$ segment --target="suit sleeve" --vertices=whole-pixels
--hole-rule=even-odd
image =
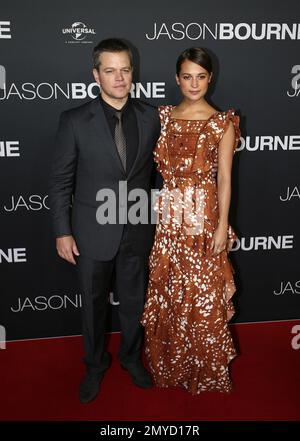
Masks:
[[[56,237],[72,234],[71,223],[71,203],[74,186],[75,176],[77,161],[77,151],[75,138],[71,120],[68,112],[63,112],[61,115],[54,148],[49,187],[49,198],[54,234],[55,238]]]

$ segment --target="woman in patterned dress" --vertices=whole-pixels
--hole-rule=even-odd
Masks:
[[[229,363],[236,355],[228,323],[234,312],[231,298],[236,289],[233,277],[233,270],[228,254],[237,236],[228,222],[231,193],[231,178],[232,158],[240,137],[239,118],[232,109],[220,113],[204,99],[212,78],[212,63],[208,54],[201,48],[189,48],[178,57],[176,80],[184,98],[178,106],[160,106],[159,111],[162,129],[160,137],[154,151],[154,157],[164,182],[156,204],[158,218],[154,243],[149,260],[150,275],[145,307],[141,322],[145,328],[145,351],[155,383],[158,387],[180,386],[195,394],[205,391],[230,392],[232,387],[229,371]],[[218,164],[217,179],[213,170],[216,160]]]

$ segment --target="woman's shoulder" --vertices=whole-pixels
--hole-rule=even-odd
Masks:
[[[230,125],[233,127],[235,136],[234,148],[234,152],[238,144],[239,140],[241,136],[241,133],[239,125],[240,123],[240,119],[238,115],[236,115],[236,110],[233,108],[229,108],[228,110],[224,111],[220,111],[218,115],[217,114],[219,124],[217,124],[218,128],[218,133],[220,137],[221,138],[227,130]]]
[[[235,109],[230,107],[228,110],[218,111],[216,112],[216,116],[223,120],[229,119],[235,116],[236,111]]]
[[[234,126],[238,126],[239,124],[239,117],[240,116],[236,115],[236,110],[233,108],[228,108],[230,109],[221,111],[223,110],[217,111],[214,116],[213,114],[212,121],[216,122],[218,126],[218,127],[224,129],[222,130],[226,130],[228,126],[229,126],[231,122]]]
[[[173,106],[171,105],[161,105],[157,107],[159,108],[158,109],[159,113],[163,113],[170,112],[172,110]]]
[[[173,107],[172,105],[160,105],[162,106],[158,106],[158,110],[159,116],[161,123],[162,124],[166,123],[170,117],[171,111]]]

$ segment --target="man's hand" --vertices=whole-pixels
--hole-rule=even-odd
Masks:
[[[65,236],[56,238],[56,248],[59,256],[64,259],[73,264],[76,265],[76,262],[73,255],[79,256],[79,251],[78,251],[76,243],[72,235],[68,235],[70,236]]]

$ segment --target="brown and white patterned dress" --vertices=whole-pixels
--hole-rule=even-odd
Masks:
[[[165,181],[156,204],[158,219],[154,243],[149,260],[150,276],[145,307],[141,322],[145,327],[145,351],[155,383],[158,387],[182,386],[194,395],[204,391],[216,391],[229,392],[232,386],[228,370],[229,363],[236,355],[228,323],[234,312],[231,298],[236,289],[233,277],[233,269],[226,250],[214,256],[210,250],[211,241],[219,220],[216,178],[211,177],[214,159],[218,157],[219,143],[230,122],[233,122],[235,130],[234,152],[240,139],[239,118],[232,109],[225,112],[217,112],[207,120],[184,120],[171,117],[172,106],[161,106],[159,110],[162,127],[161,135],[153,153],[158,169]],[[200,218],[190,215],[180,217],[179,213],[190,203],[196,204],[196,199],[201,213]],[[233,228],[228,226],[228,239],[237,239]],[[176,191],[185,196],[178,200]],[[189,228],[193,219],[196,230]]]

